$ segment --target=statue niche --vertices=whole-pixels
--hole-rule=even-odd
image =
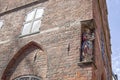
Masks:
[[[91,62],[93,59],[93,54],[94,44],[95,36],[94,29],[91,29],[87,27],[84,27],[82,31],[82,35],[81,48],[81,61],[84,62]]]

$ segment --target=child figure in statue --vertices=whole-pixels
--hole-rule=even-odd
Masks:
[[[95,38],[95,36],[93,32],[90,32],[92,31],[88,28],[86,28],[82,35],[82,57],[83,55],[82,61],[89,62],[87,61],[92,61],[93,55],[93,49],[94,45],[93,47],[93,42]]]

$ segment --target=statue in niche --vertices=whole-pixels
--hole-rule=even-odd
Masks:
[[[85,28],[83,33],[82,34],[82,47],[81,45],[82,48],[81,53],[82,51],[81,55],[82,53],[82,61],[87,62],[92,61],[93,57],[93,49],[94,45],[93,42],[95,38],[95,35],[93,31],[88,28]]]

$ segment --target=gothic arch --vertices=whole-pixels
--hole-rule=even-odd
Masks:
[[[26,56],[29,55],[30,52],[26,54],[24,54],[26,50],[27,51],[27,49],[30,49],[31,50],[32,47],[34,47],[36,49],[40,50],[41,52],[46,53],[46,51],[44,50],[44,48],[40,45],[37,43],[33,41],[30,42],[21,48],[13,57],[9,62],[5,70],[4,70],[1,80],[12,80],[10,78],[13,73],[13,72],[11,73],[11,69],[15,69],[13,71],[15,71],[16,70],[16,68],[19,64],[18,62],[21,62],[22,59],[24,59],[26,55]],[[45,54],[44,55],[46,55],[46,63],[47,63],[47,55]],[[20,60],[19,58],[21,58]],[[18,59],[18,62],[17,62]],[[16,66],[16,67],[13,66]],[[35,74],[32,74],[35,75]],[[8,77],[9,74],[9,77]],[[23,56],[22,55],[23,55]],[[22,56],[22,57],[21,57]],[[31,75],[31,74],[30,74]]]

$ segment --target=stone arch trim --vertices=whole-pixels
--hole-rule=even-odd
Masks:
[[[4,71],[2,75],[1,80],[8,80],[6,78],[6,74],[9,70],[9,69],[13,67],[14,65],[15,59],[16,61],[18,57],[19,59],[19,57],[23,51],[27,50],[25,49],[32,47],[30,46],[34,46],[41,50],[46,54],[46,52],[44,48],[42,48],[44,47],[39,44],[33,41],[32,41],[30,42],[29,43],[25,45],[20,49],[19,50],[12,58],[8,63],[7,66]]]
[[[42,80],[42,78],[38,76],[29,74],[27,75],[22,75],[15,78],[14,80],[18,80],[22,78],[26,78],[30,80],[32,80],[32,78],[39,80]]]

